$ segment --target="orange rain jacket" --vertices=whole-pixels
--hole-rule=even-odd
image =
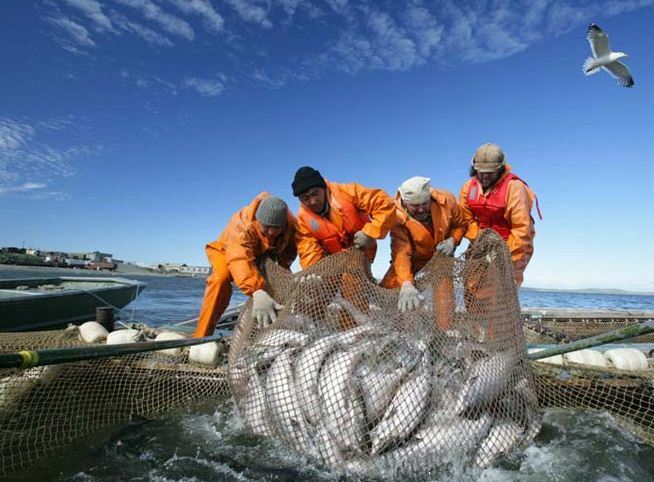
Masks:
[[[395,218],[395,209],[392,199],[382,189],[367,188],[357,183],[340,184],[326,181],[327,185],[327,201],[330,207],[326,220],[332,224],[343,234],[343,238],[346,242],[343,247],[347,248],[352,246],[352,233],[345,233],[343,211],[335,205],[331,192],[338,189],[338,196],[342,201],[351,203],[358,211],[368,214],[371,218],[369,222],[363,226],[362,231],[374,239],[380,239],[384,238],[392,226]],[[326,249],[312,233],[310,226],[302,219],[306,217],[300,214],[297,226],[297,246],[301,267],[305,269],[315,264],[328,255]],[[355,225],[354,219],[348,224]],[[300,212],[304,209],[301,205]]]
[[[449,237],[453,237],[456,245],[460,244],[466,229],[466,221],[458,206],[455,196],[446,190],[431,188],[431,219],[433,232],[421,222],[411,217],[403,206],[400,193],[396,194],[395,202],[396,208],[396,221],[391,231],[391,266],[382,281],[381,286],[388,288],[398,288],[406,281],[414,282],[414,274],[419,270],[431,259],[435,252],[436,245]]]
[[[532,190],[522,181],[518,179],[514,179],[509,182],[505,199],[504,218],[510,226],[510,232],[506,241],[513,261],[517,285],[521,284],[523,280],[523,273],[533,253],[533,242],[535,235],[534,221],[531,215],[531,211],[535,196]],[[473,184],[479,186],[476,178],[471,178],[462,187],[459,197],[459,205],[468,225],[465,237],[472,241],[475,240],[481,228],[471,211],[467,201],[470,189]],[[511,171],[511,167],[507,163],[505,173],[489,191],[480,195],[488,197],[492,195],[493,191]]]
[[[257,265],[258,260],[265,255],[269,255],[285,268],[289,268],[296,257],[297,252],[294,240],[296,233],[296,220],[294,215],[289,211],[287,222],[287,227],[277,240],[274,246],[270,246],[266,237],[260,232],[255,216],[256,211],[261,201],[270,195],[264,191],[256,197],[251,203],[234,214],[218,240],[208,244],[206,248],[208,253],[213,250],[223,254],[234,282],[244,294],[250,296],[256,291],[265,287],[265,280],[261,274]]]

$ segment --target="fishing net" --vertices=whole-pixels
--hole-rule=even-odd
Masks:
[[[239,411],[252,433],[277,438],[289,447],[335,470],[367,474],[390,473],[417,475],[454,464],[486,467],[502,457],[518,455],[541,430],[534,382],[527,360],[511,257],[503,240],[492,231],[484,231],[462,260],[437,254],[416,276],[416,286],[424,299],[417,309],[403,313],[398,310],[398,291],[378,287],[362,252],[352,251],[330,256],[309,269],[294,275],[272,263],[264,265],[268,292],[285,307],[271,327],[259,328],[251,318],[251,302],[241,313],[229,353],[229,381]]]
[[[644,320],[653,317],[653,312],[645,312],[641,315],[649,314],[649,316],[641,316],[625,317],[601,315],[595,316],[588,315],[584,316],[566,316],[538,317],[530,316],[525,322],[524,327],[525,337],[528,343],[541,344],[569,342],[635,325]],[[654,343],[654,332],[626,340],[625,343]]]
[[[188,406],[196,402],[223,397],[229,393],[225,370],[189,363],[187,351],[173,356],[154,352],[23,369],[0,369],[0,478],[12,475],[43,458],[56,455],[60,449],[76,444],[99,433],[119,428],[138,418],[158,418],[174,409]],[[7,333],[0,335],[0,352],[6,353],[45,348],[55,348],[85,345],[80,339],[77,327],[71,329],[45,332]]]
[[[613,415],[616,425],[635,435],[641,440],[654,446],[654,387],[651,382],[654,374],[653,370],[629,371],[612,368],[602,368],[578,365],[556,365],[540,362],[531,364],[536,377],[538,398],[542,408],[583,409],[609,412]]]

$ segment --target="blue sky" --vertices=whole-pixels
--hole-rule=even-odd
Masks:
[[[309,163],[329,179],[384,188],[391,194],[406,177],[431,176],[433,184],[458,194],[475,148],[483,142],[499,142],[514,168],[538,193],[545,220],[537,222],[536,254],[526,272],[525,285],[562,288],[611,287],[654,292],[654,264],[650,246],[654,233],[651,220],[654,78],[649,31],[654,17],[654,1],[565,2],[552,0],[467,2],[308,0],[13,0],[0,2],[0,244],[72,251],[103,250],[128,261],[205,263],[204,244],[218,236],[232,213],[263,189],[281,196],[297,209],[289,187],[296,168]],[[629,53],[627,61],[637,85],[624,89],[604,72],[585,78],[580,67],[590,51],[585,35],[588,22],[597,22],[610,36],[612,49]],[[373,269],[378,276],[384,273],[389,259],[388,242],[383,242]]]

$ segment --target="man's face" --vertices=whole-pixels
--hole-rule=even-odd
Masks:
[[[261,233],[267,238],[270,243],[274,243],[276,240],[282,233],[284,229],[281,227],[267,226],[261,223],[259,223]]]
[[[431,200],[429,200],[424,203],[419,204],[415,204],[403,203],[408,212],[411,216],[419,221],[423,222],[428,220],[431,214]]]
[[[313,187],[303,193],[298,197],[301,203],[305,208],[309,209],[315,213],[318,214],[322,213],[324,210],[326,199],[326,189],[319,187]]]
[[[495,184],[499,177],[499,171],[494,171],[492,172],[477,172],[476,176],[480,183],[483,189],[485,190],[491,187]]]

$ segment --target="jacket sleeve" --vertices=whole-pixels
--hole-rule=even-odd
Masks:
[[[414,282],[414,278],[411,267],[411,260],[413,251],[409,236],[406,227],[400,223],[396,223],[391,230],[391,252],[392,264],[396,274],[397,279],[400,285],[406,281]]]
[[[248,229],[234,230],[225,244],[225,254],[228,266],[234,282],[244,294],[250,296],[256,291],[264,288],[266,283],[257,266],[256,261],[257,252],[260,241],[257,235]]]
[[[324,258],[325,256],[324,250],[316,238],[312,235],[307,226],[300,220],[297,221],[297,229],[295,237],[297,249],[302,269],[305,269],[315,264]]]
[[[467,223],[462,210],[459,206],[456,199],[453,194],[449,193],[447,195],[447,202],[449,209],[451,218],[449,236],[454,238],[456,245],[460,244],[465,234],[467,227]]]
[[[339,186],[351,197],[354,205],[360,210],[370,215],[372,219],[362,229],[367,235],[375,239],[383,239],[391,229],[395,222],[395,204],[391,197],[381,189],[368,188],[356,183],[344,184]]]
[[[526,186],[520,180],[513,180],[509,185],[507,192],[507,200],[506,204],[505,219],[511,224],[511,232],[507,240],[508,247],[514,262],[521,259],[532,246],[534,234],[531,213],[532,202],[529,196]]]
[[[459,206],[460,214],[466,227],[464,235],[468,239],[472,241],[476,239],[479,231],[479,227],[473,216],[468,204],[467,200],[470,183],[466,181],[461,190],[459,196]]]

